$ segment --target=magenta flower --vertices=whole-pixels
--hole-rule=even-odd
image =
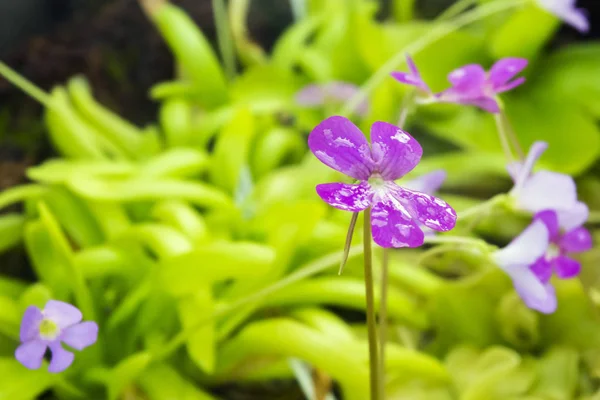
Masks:
[[[39,369],[46,351],[50,349],[52,356],[48,371],[54,373],[61,372],[70,366],[74,359],[73,353],[63,349],[61,342],[63,342],[72,348],[82,350],[96,342],[98,333],[98,325],[92,321],[82,322],[82,314],[75,306],[59,301],[51,300],[46,303],[43,311],[34,306],[28,307],[23,318],[20,330],[20,337],[21,345],[16,349],[15,356],[18,361],[29,369]]]
[[[577,30],[584,33],[589,31],[589,22],[587,14],[585,10],[575,6],[576,0],[537,0],[540,7],[546,10]]]
[[[431,90],[428,85],[424,82],[414,62],[411,57],[407,53],[406,57],[406,61],[409,68],[410,72],[392,72],[391,75],[393,78],[402,83],[409,85],[414,86],[423,92],[427,94],[431,94]]]
[[[521,58],[504,58],[495,63],[487,74],[482,66],[475,64],[470,64],[462,67],[451,72],[448,77],[452,87],[440,93],[436,94],[438,101],[445,102],[473,105],[492,113],[498,113],[500,108],[496,100],[497,94],[511,90],[525,82],[525,78],[521,77],[513,80],[513,78],[527,66],[528,60]]]
[[[548,250],[550,234],[544,223],[540,220],[536,220],[508,245],[492,254],[492,258],[496,264],[506,272],[511,278],[516,291],[528,307],[544,313],[551,313],[556,310],[557,302],[554,288],[548,280],[541,279],[532,267],[540,257],[544,256]]]
[[[581,267],[579,262],[570,257],[571,254],[585,252],[592,248],[592,240],[590,232],[583,225],[589,213],[588,207],[584,203],[578,202],[576,206],[571,210],[560,212],[549,210],[541,211],[536,214],[534,219],[544,223],[549,232],[551,244],[546,254],[539,258],[531,268],[542,281],[547,282],[554,273],[561,279],[567,279],[575,277],[580,273]]]
[[[513,163],[508,166],[509,172],[515,183],[513,188],[510,193],[515,202],[515,206],[519,209],[535,213],[546,210],[573,210],[577,203],[577,195],[576,186],[573,178],[567,175],[543,170],[533,173],[533,167],[538,159],[548,146],[545,142],[537,141],[531,147],[524,163]]]
[[[331,103],[335,104],[345,101],[349,99],[359,92],[359,88],[355,84],[339,81],[335,81],[323,84],[311,84],[306,86],[296,94],[296,101],[299,105],[307,107],[319,107]],[[367,100],[364,100],[356,106],[355,112],[360,116],[368,115],[369,107]]]
[[[412,170],[418,163],[422,155],[422,149],[418,142],[407,133],[392,124],[376,121],[371,128],[371,147],[362,133],[349,119],[335,115],[323,121],[313,129],[308,139],[309,148],[319,160],[328,166],[359,181],[355,184],[335,183],[321,184],[316,187],[317,192],[324,201],[336,208],[347,211],[358,212],[372,207],[371,222],[374,241],[382,247],[416,247],[423,244],[424,234],[419,225],[421,224],[437,231],[447,231],[454,227],[456,220],[456,213],[447,203],[435,197],[399,186],[394,182]]]

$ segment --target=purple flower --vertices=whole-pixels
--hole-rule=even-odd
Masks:
[[[419,223],[437,231],[447,231],[454,227],[456,220],[456,213],[447,203],[435,197],[399,186],[394,182],[412,170],[418,163],[422,155],[422,149],[418,142],[407,133],[395,126],[385,122],[375,122],[371,128],[371,147],[362,133],[353,123],[344,117],[334,116],[325,120],[315,127],[309,136],[308,143],[311,150],[319,160],[328,166],[359,181],[355,184],[333,183],[321,184],[316,187],[317,192],[324,201],[336,208],[347,211],[358,212],[372,207],[371,222],[374,241],[382,247],[416,247],[423,244],[424,235]]]
[[[587,14],[584,9],[576,8],[575,4],[577,0],[538,0],[539,6],[551,13],[566,23],[570,25],[579,31],[584,33],[589,31],[589,22]]]
[[[351,83],[336,81],[323,84],[311,84],[306,86],[296,94],[296,102],[300,105],[307,107],[317,107],[325,105],[329,103],[336,103],[345,101],[352,97],[359,92],[359,88],[355,85]],[[365,116],[369,110],[368,100],[364,100],[357,105],[355,112],[361,116]]]
[[[592,240],[590,232],[582,226],[588,216],[589,212],[588,208],[583,202],[578,202],[572,210],[558,212],[551,210],[547,210],[539,212],[535,215],[534,219],[543,222],[548,230],[551,244],[547,252],[537,260],[532,269],[542,281],[547,282],[554,273],[561,279],[568,279],[577,276],[581,270],[581,266],[579,262],[570,257],[570,254],[588,251],[592,246]]]
[[[431,94],[431,91],[429,87],[423,80],[414,62],[411,57],[407,53],[406,57],[406,61],[409,68],[410,72],[392,72],[391,75],[393,78],[402,83],[416,87],[427,94]]]
[[[496,99],[497,94],[510,90],[524,83],[525,78],[521,77],[513,80],[513,78],[527,66],[528,60],[521,58],[504,58],[495,63],[487,74],[482,65],[474,64],[470,64],[462,67],[451,72],[448,77],[452,87],[440,93],[436,94],[438,101],[472,105],[479,107],[491,113],[498,113],[500,109]]]
[[[551,313],[556,310],[557,302],[554,288],[548,280],[540,279],[532,267],[548,250],[550,234],[544,223],[540,220],[536,220],[508,245],[492,254],[492,258],[496,264],[506,272],[511,278],[516,291],[528,307],[544,313]]]
[[[50,300],[46,304],[43,310],[33,306],[28,307],[23,318],[20,330],[20,337],[21,345],[16,349],[15,356],[18,361],[29,369],[39,369],[46,351],[50,349],[52,356],[48,371],[54,373],[61,372],[70,366],[74,359],[73,353],[63,349],[61,342],[63,342],[72,348],[82,350],[97,341],[98,327],[94,321],[82,322],[82,313],[74,306],[60,301]]]
[[[508,166],[509,173],[512,177],[515,183],[513,188],[510,193],[515,202],[516,208],[534,213],[546,210],[573,210],[577,203],[577,195],[576,186],[573,178],[567,175],[549,171],[542,170],[534,173],[532,171],[535,163],[548,146],[545,142],[537,141],[531,147],[524,163],[513,163]]]

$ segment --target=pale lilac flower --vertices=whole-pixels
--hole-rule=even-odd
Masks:
[[[520,77],[513,80],[513,78],[527,66],[528,60],[521,58],[505,58],[496,62],[487,73],[482,66],[477,64],[470,64],[457,69],[451,72],[448,77],[452,87],[436,95],[438,101],[445,102],[473,105],[492,113],[498,113],[500,108],[496,100],[496,95],[511,90],[525,82],[525,77]]]
[[[548,280],[542,280],[534,271],[532,267],[540,257],[546,254],[549,244],[550,234],[544,223],[540,220],[536,220],[508,245],[492,254],[492,258],[496,264],[506,272],[511,278],[516,291],[528,307],[544,313],[551,313],[556,310],[557,302],[554,288]]]
[[[508,166],[509,173],[512,177],[515,183],[513,188],[510,193],[515,202],[515,206],[519,209],[535,213],[546,210],[561,210],[566,211],[574,209],[577,203],[577,195],[576,186],[573,178],[567,175],[549,171],[542,170],[537,172],[532,172],[535,163],[548,146],[545,142],[537,141],[531,147],[524,163],[513,163]]]
[[[50,300],[46,304],[43,310],[33,306],[28,307],[23,318],[20,330],[20,337],[21,345],[16,349],[15,356],[18,361],[29,369],[40,369],[46,350],[50,349],[52,355],[48,371],[54,373],[61,372],[70,366],[74,359],[74,353],[63,349],[61,342],[77,350],[81,350],[95,343],[97,339],[98,327],[96,323],[90,321],[82,322],[82,313],[74,306],[60,301]]]
[[[589,22],[587,14],[585,10],[575,6],[576,0],[537,0],[539,6],[557,17],[567,24],[570,25],[579,31],[584,33],[589,31]]]
[[[319,160],[330,167],[359,181],[355,184],[333,183],[321,184],[316,187],[317,192],[324,201],[341,210],[356,212],[372,207],[371,222],[374,241],[382,247],[416,247],[423,244],[424,235],[418,223],[438,231],[447,231],[454,227],[456,220],[456,213],[447,203],[435,197],[399,186],[394,182],[412,170],[418,163],[422,155],[422,149],[418,142],[407,133],[394,125],[384,122],[375,122],[371,128],[371,147],[360,130],[347,118],[335,116],[325,120],[315,127],[309,136],[308,143],[311,150]]]
[[[433,195],[437,192],[442,185],[447,176],[446,170],[439,169],[431,172],[420,176],[414,179],[407,181],[403,183],[403,187],[415,191],[421,192],[426,194]]]
[[[534,219],[541,221],[545,224],[549,232],[551,243],[547,251],[532,267],[532,269],[542,281],[548,281],[554,273],[559,279],[567,279],[575,277],[580,273],[581,267],[580,263],[576,260],[570,257],[571,254],[584,252],[590,250],[592,246],[592,240],[590,232],[583,225],[589,214],[588,208],[583,202],[578,202],[572,210],[558,212],[551,210],[542,211],[536,214]]]
[[[320,107],[330,103],[336,104],[348,100],[358,93],[360,89],[355,84],[339,81],[328,82],[330,83],[318,84],[311,84],[306,86],[296,94],[296,101],[299,105],[307,107]],[[360,116],[365,116],[369,110],[369,105],[367,100],[365,99],[356,106],[355,112]]]
[[[393,78],[402,83],[409,85],[414,86],[423,92],[427,94],[431,94],[431,90],[427,84],[423,80],[420,73],[411,57],[407,53],[406,58],[406,62],[409,68],[410,72],[392,72],[391,75]]]

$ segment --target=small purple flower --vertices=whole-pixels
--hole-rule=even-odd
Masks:
[[[519,209],[535,213],[546,210],[571,210],[577,205],[577,195],[576,186],[573,178],[567,175],[549,171],[542,170],[537,172],[532,172],[535,163],[548,146],[545,142],[537,141],[531,147],[524,163],[513,163],[508,166],[508,170],[515,183],[513,188],[510,193],[511,197],[515,200],[515,205]]]
[[[550,234],[544,223],[540,220],[536,220],[508,245],[492,254],[492,258],[496,264],[506,272],[511,278],[516,291],[528,307],[544,313],[551,313],[556,310],[557,302],[554,288],[548,280],[542,280],[535,272],[532,267],[548,250]]]
[[[296,102],[300,105],[307,107],[319,107],[331,103],[337,103],[345,101],[349,99],[359,92],[359,87],[351,83],[336,81],[323,84],[311,84],[306,86],[296,94]],[[357,105],[355,112],[360,116],[364,116],[368,114],[369,108],[368,101],[364,100]]]
[[[438,101],[472,105],[476,106],[492,113],[498,113],[500,109],[496,99],[497,94],[511,90],[525,82],[525,78],[521,77],[513,80],[513,78],[527,66],[528,60],[521,58],[505,58],[496,62],[487,74],[482,65],[474,64],[470,64],[462,67],[451,72],[448,77],[452,87],[440,93],[436,94]]]
[[[572,210],[558,212],[551,210],[547,210],[539,212],[535,215],[534,219],[544,223],[549,232],[550,238],[550,245],[547,252],[537,260],[532,269],[542,281],[547,282],[555,272],[559,279],[567,279],[575,277],[580,273],[581,267],[579,262],[570,257],[571,254],[585,252],[592,248],[592,240],[590,232],[582,226],[588,216],[589,212],[588,208],[583,202],[578,202]]]
[[[414,86],[427,94],[431,95],[431,90],[427,84],[423,80],[412,58],[407,54],[406,57],[406,61],[409,68],[410,72],[392,72],[391,75],[393,78],[402,83],[409,85]]]
[[[423,244],[424,234],[419,223],[437,231],[448,231],[454,227],[456,220],[456,213],[447,203],[435,197],[399,186],[394,182],[412,170],[418,163],[422,155],[422,149],[418,142],[407,133],[394,125],[384,122],[375,122],[371,128],[371,147],[360,130],[348,118],[333,116],[323,121],[313,129],[308,139],[309,148],[319,160],[328,166],[359,181],[355,184],[333,183],[321,184],[316,187],[317,192],[324,201],[336,208],[347,211],[358,212],[372,207],[371,223],[374,241],[382,247],[416,247]]]
[[[18,361],[29,369],[39,369],[46,351],[50,349],[52,356],[48,371],[54,373],[63,371],[70,366],[74,359],[73,353],[63,349],[61,342],[63,342],[72,348],[82,350],[96,342],[98,333],[98,325],[92,321],[82,322],[82,313],[74,306],[60,301],[50,300],[46,304],[43,310],[33,306],[28,307],[23,318],[20,330],[20,337],[21,345],[16,349],[15,356]]]
[[[585,10],[575,6],[576,0],[537,0],[540,7],[546,10],[577,30],[584,33],[589,31],[589,22],[587,14]]]

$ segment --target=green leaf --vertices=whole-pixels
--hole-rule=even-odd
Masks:
[[[117,400],[120,396],[121,392],[130,384],[138,378],[142,374],[149,364],[151,360],[151,355],[146,352],[141,352],[130,356],[120,361],[111,371],[107,383],[109,400]]]
[[[51,374],[45,371],[44,368],[37,370],[29,370],[24,367],[12,358],[0,358],[0,399],[13,400],[35,400],[41,394],[50,388],[56,380],[57,375]]]
[[[0,215],[0,254],[6,250],[11,248],[20,242],[22,238],[25,222],[25,217],[15,213]]]
[[[214,308],[212,290],[209,284],[203,284],[196,282],[196,289],[193,293],[178,300],[178,314],[184,329],[190,329],[198,325],[201,321],[206,320],[206,316],[214,314]],[[187,350],[190,357],[200,369],[209,374],[213,373],[215,366],[215,354],[216,350],[215,333],[215,324],[213,319],[194,330],[194,332],[187,341]]]
[[[18,302],[10,298],[0,294],[0,333],[17,340],[19,336],[19,329],[22,315],[20,307]]]
[[[551,400],[574,399],[579,385],[579,366],[580,358],[576,350],[568,347],[553,347],[542,356],[538,363],[538,380],[532,392],[533,395],[537,395],[545,399]]]
[[[166,364],[155,364],[146,369],[138,378],[138,382],[150,400],[217,400],[201,390],[190,381],[181,376],[175,369]]]

